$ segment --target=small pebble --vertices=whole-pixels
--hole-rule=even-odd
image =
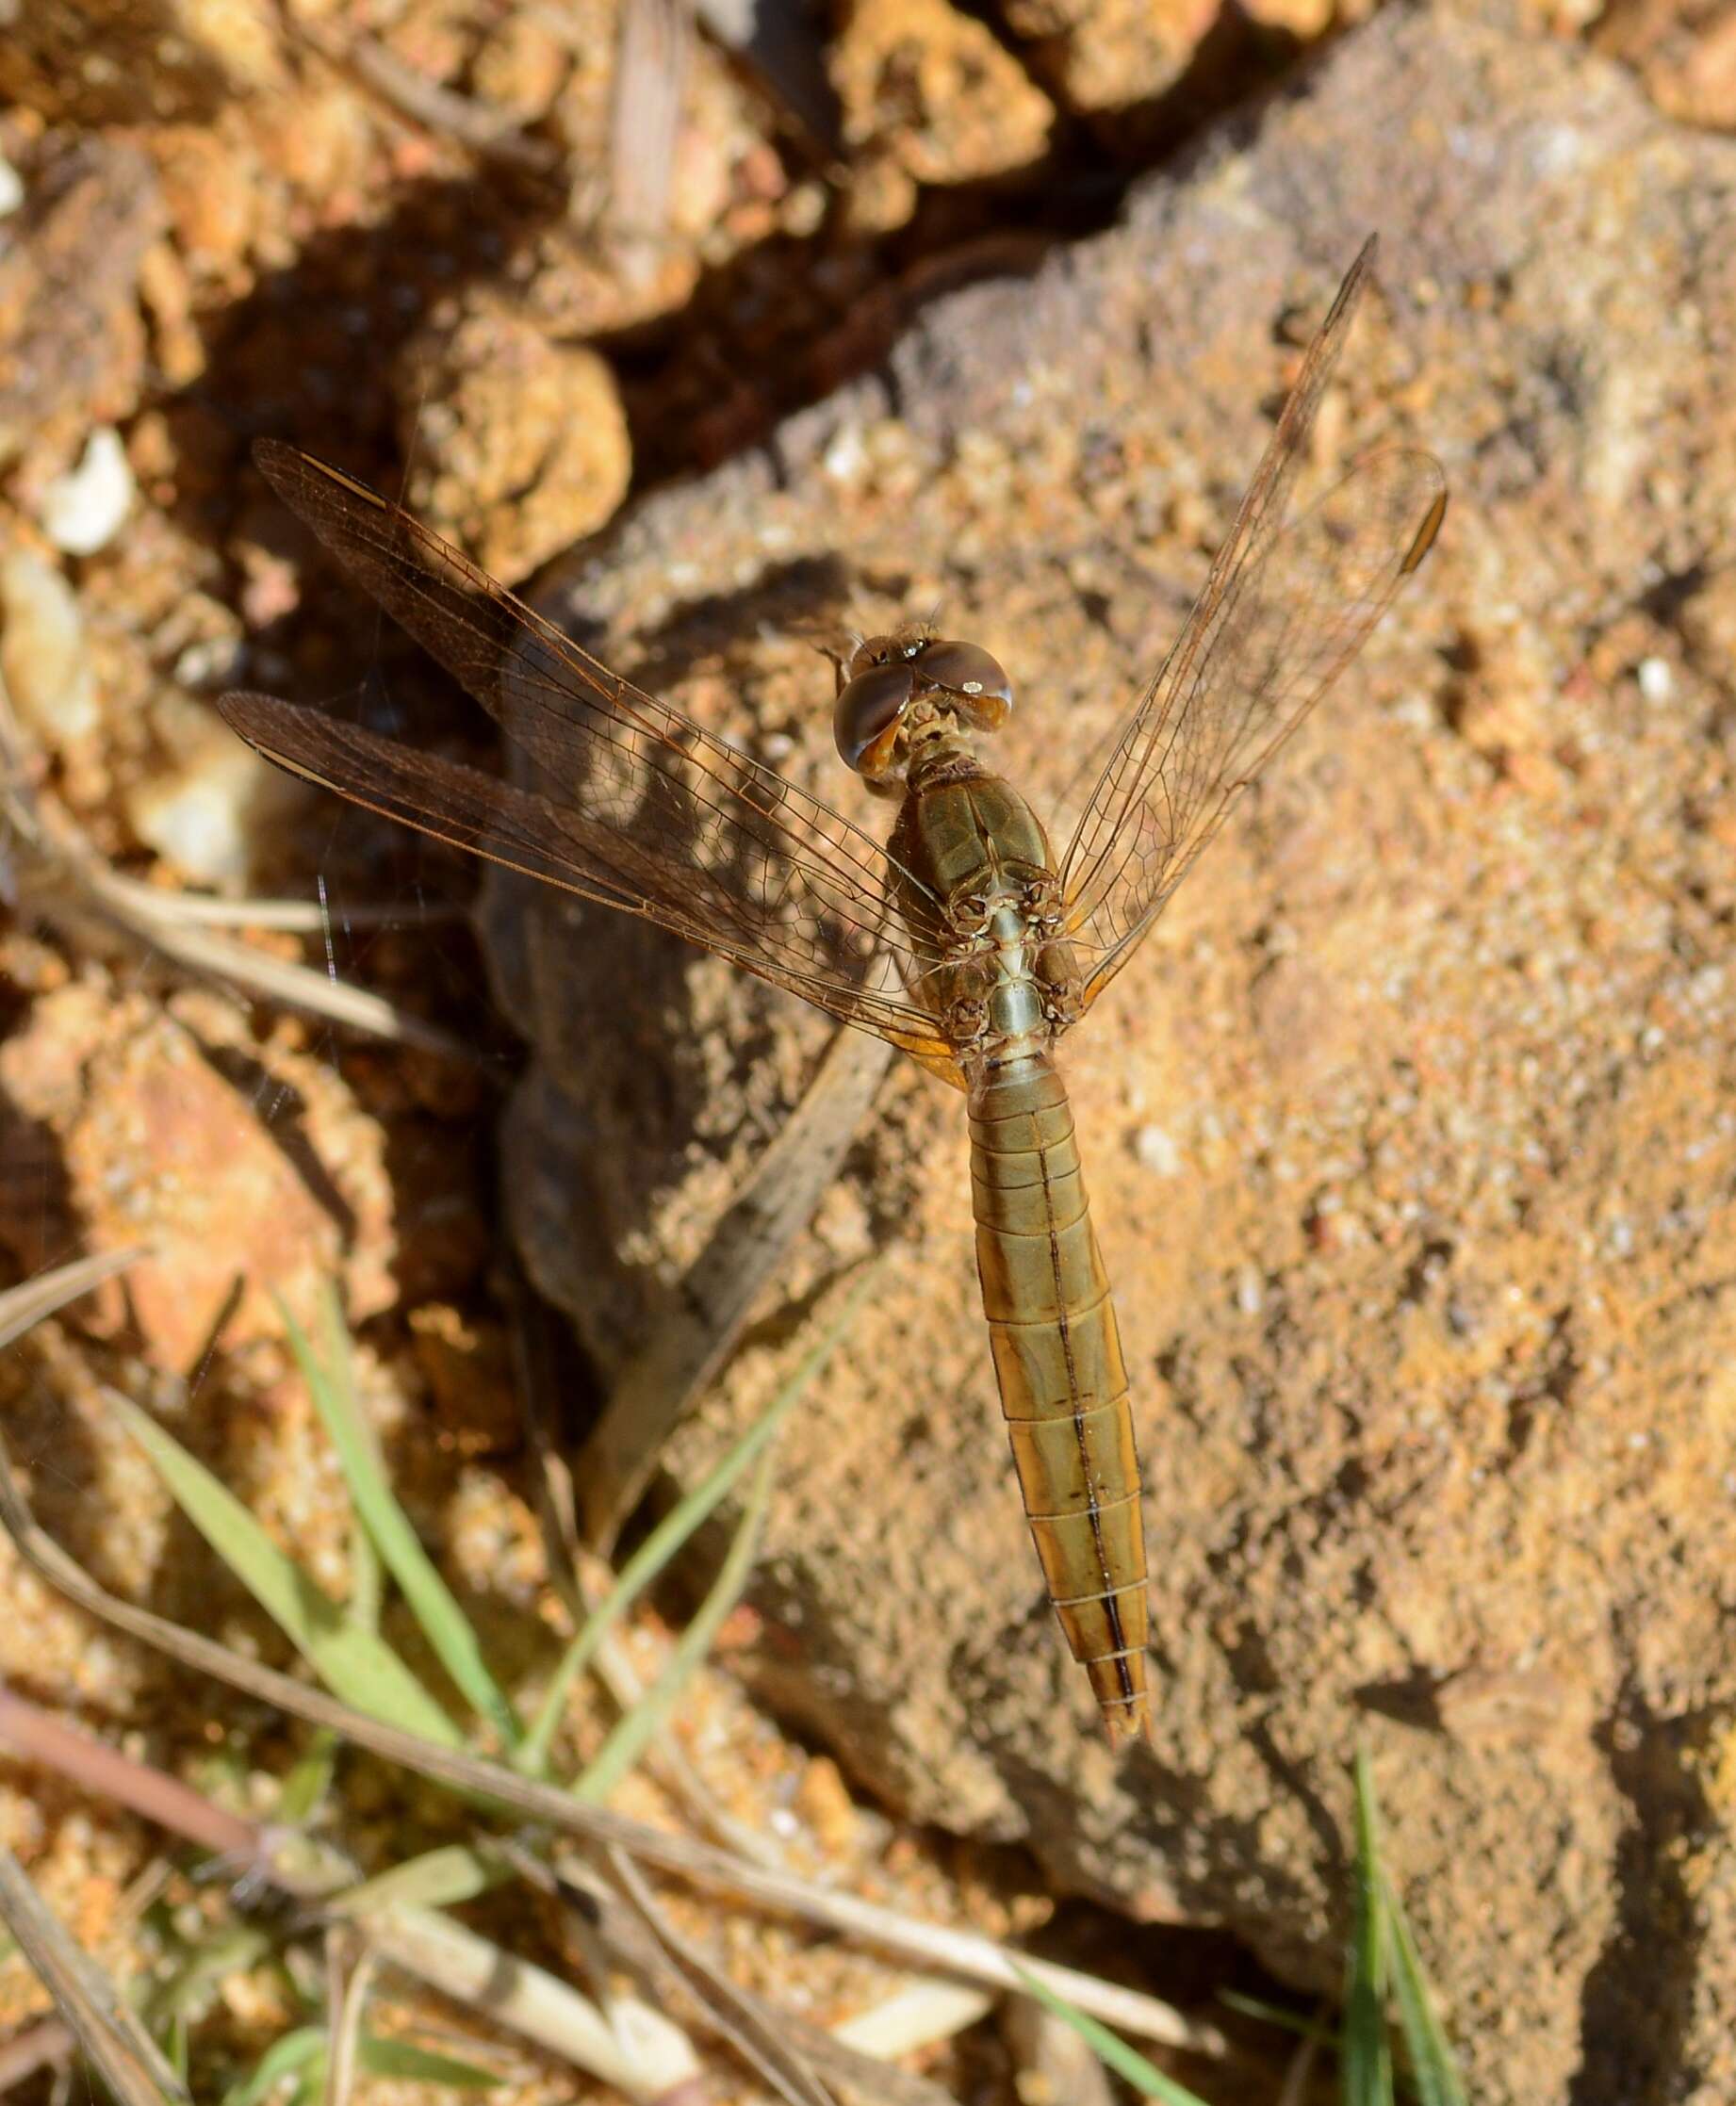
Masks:
[[[1176,1175],[1181,1166],[1180,1152],[1171,1137],[1160,1127],[1149,1125],[1138,1130],[1134,1144],[1136,1157],[1141,1166],[1158,1175],[1167,1177]]]
[[[17,170],[5,157],[0,157],[0,218],[5,218],[17,210],[23,203],[25,195],[24,182]]]
[[[1653,655],[1641,661],[1637,670],[1638,683],[1644,699],[1650,704],[1660,704],[1670,698],[1674,689],[1674,676],[1668,661]]]
[[[57,750],[93,732],[98,723],[98,695],[76,595],[60,572],[33,552],[20,547],[0,557],[0,669],[21,721],[48,748]]]
[[[186,645],[177,658],[172,671],[177,683],[193,690],[220,689],[233,684],[241,677],[246,660],[245,646],[237,637],[216,637],[198,640]]]
[[[135,493],[135,482],[119,433],[107,426],[92,431],[78,466],[51,482],[41,494],[38,514],[45,534],[56,547],[71,554],[85,556],[97,552],[112,539],[127,516]]]
[[[250,816],[259,792],[259,762],[241,743],[226,737],[189,758],[183,766],[139,784],[125,799],[127,819],[141,841],[173,863],[180,874],[203,883],[217,884],[244,877],[249,867],[251,834]]]

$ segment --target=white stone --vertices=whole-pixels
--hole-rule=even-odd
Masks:
[[[52,544],[70,554],[84,556],[97,552],[112,539],[127,516],[137,489],[122,440],[112,426],[93,430],[77,466],[50,483],[41,493],[38,518]]]
[[[21,722],[45,746],[56,751],[95,731],[99,717],[98,695],[76,595],[59,570],[30,550],[19,547],[0,555],[0,673]]]
[[[259,797],[261,763],[240,742],[227,738],[192,757],[182,767],[138,785],[125,800],[127,819],[139,839],[190,879],[211,885],[246,877],[250,861],[251,816]]]
[[[1148,1125],[1138,1129],[1134,1144],[1136,1156],[1142,1167],[1160,1176],[1169,1177],[1177,1174],[1181,1166],[1180,1151],[1169,1134],[1156,1125]]]

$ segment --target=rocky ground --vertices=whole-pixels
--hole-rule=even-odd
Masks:
[[[827,1029],[802,1008],[631,923],[496,891],[483,953],[441,906],[467,896],[457,862],[277,779],[237,748],[209,705],[235,679],[307,698],[371,687],[444,752],[485,757],[487,728],[302,540],[246,461],[254,434],[287,435],[387,486],[637,677],[872,824],[878,815],[832,760],[815,633],[932,612],[997,652],[1016,682],[1007,771],[1054,803],[1174,632],[1332,287],[1371,227],[1384,243],[1313,465],[1400,439],[1436,451],[1454,492],[1442,544],[1388,623],[1070,1044],[1067,1069],[1135,1379],[1153,1567],[1156,1744],[1112,1760],[1040,1599],[976,1327],[960,1104],[914,1069],[896,1069],[710,1402],[666,1459],[687,1482],[793,1367],[858,1258],[885,1253],[875,1293],[784,1445],[762,1569],[687,1735],[746,1819],[794,1804],[837,1869],[930,1908],[1060,1925],[1153,1986],[1203,1995],[1253,1954],[1273,1985],[1331,1990],[1344,1921],[1349,1751],[1371,1749],[1400,1878],[1480,2101],[1715,2101],[1730,2095],[1736,1952],[1727,1918],[1736,1662],[1724,1626],[1736,1525],[1725,1331],[1736,1258],[1729,785],[1735,608],[1736,39],[1713,5],[1302,7],[860,6],[757,74],[697,38],[676,100],[651,70],[626,136],[673,139],[666,191],[611,141],[622,45],[614,7],[141,9],[45,8],[0,54],[0,657],[19,730],[15,832],[0,947],[0,1249],[14,1279],[85,1249],[151,1243],[130,1278],[0,1361],[0,1405],[50,1526],[113,1587],[269,1646],[253,1612],[166,1517],[103,1413],[101,1381],[147,1396],[335,1587],[348,1554],[267,1296],[341,1278],[377,1415],[413,1510],[509,1654],[533,1673],[555,1616],[530,1502],[499,1256],[505,1225],[608,1385],[805,1086]],[[424,1045],[383,1045],[189,975],[80,885],[77,853],[157,890],[324,891],[326,930],[254,940],[368,985],[422,1024]],[[281,1770],[283,1750],[132,1651],[103,1643],[8,1561],[7,1680],[170,1766]],[[0,1773],[0,1832],[92,1938],[152,1847],[140,1827]],[[957,2097],[1009,2098],[1017,2056],[983,2027],[925,2065]],[[742,1971],[842,2015],[861,1983],[743,1947]],[[485,964],[532,1053],[494,1139],[513,1039],[484,1015]],[[1187,2065],[1207,2097],[1275,2097],[1276,2080]],[[236,2042],[270,2037],[273,2005],[255,1986],[225,2013]]]

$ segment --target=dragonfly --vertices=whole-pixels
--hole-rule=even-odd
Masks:
[[[1151,1731],[1147,1568],[1131,1388],[1056,1047],[1121,973],[1236,802],[1348,663],[1438,537],[1448,500],[1443,470],[1428,452],[1400,448],[1366,456],[1316,507],[1290,517],[1292,490],[1328,383],[1375,263],[1372,237],[1355,260],[1309,350],[1238,512],[1175,643],[1115,732],[1070,840],[1057,858],[1039,814],[979,753],[1013,704],[1007,674],[984,646],[915,626],[864,638],[836,661],[833,729],[841,760],[898,806],[884,842],[753,756],[613,672],[412,516],[339,470],[274,440],[254,449],[266,481],[371,595],[480,703],[532,766],[522,784],[435,756],[325,712],[254,693],[228,693],[218,705],[232,728],[270,760],[353,802],[508,868],[652,922],[900,1049],[966,1097],[976,1258],[990,1347],[1016,1474],[1048,1595],[1073,1655],[1085,1670],[1112,1743]]]

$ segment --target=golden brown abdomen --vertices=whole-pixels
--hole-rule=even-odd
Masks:
[[[1086,1668],[1112,1738],[1147,1727],[1147,1575],[1132,1417],[1116,1319],[1085,1193],[1070,1106],[1061,1078],[1045,1056],[1035,1055],[988,1073],[972,1090],[970,1107],[974,1203],[979,1275],[1000,1392],[1026,1510],[1053,1602],[1075,1657]]]

